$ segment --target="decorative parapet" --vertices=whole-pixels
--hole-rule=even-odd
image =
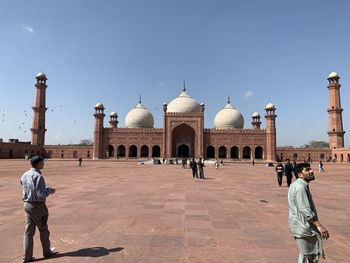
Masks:
[[[199,117],[203,116],[203,112],[166,112],[166,116],[181,117]]]
[[[266,129],[222,129],[210,128],[206,128],[205,130],[204,128],[204,133],[217,134],[247,134],[245,133],[254,134],[266,134]]]
[[[163,133],[164,131],[164,129],[162,128],[104,128],[104,131],[107,132],[127,133]]]

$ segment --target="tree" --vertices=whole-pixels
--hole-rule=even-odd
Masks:
[[[80,140],[80,141],[78,145],[86,146],[90,146],[93,145],[93,141],[90,139],[84,139]]]
[[[307,144],[303,145],[304,148],[329,148],[329,143],[324,141],[319,141],[313,140],[311,141]]]

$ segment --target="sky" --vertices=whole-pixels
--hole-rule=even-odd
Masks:
[[[208,0],[59,0],[9,0],[0,2],[0,138],[6,141],[10,138],[17,138],[21,141],[31,141],[30,130],[32,121],[36,76],[42,70],[47,76],[46,144],[61,144],[78,143],[83,139],[93,139],[94,107],[97,102],[102,102],[106,109],[105,127],[109,126],[109,113],[115,111],[119,116],[119,127],[125,127],[126,114],[137,105],[140,94],[143,104],[153,115],[156,127],[161,128],[163,124],[162,103],[169,103],[181,94],[184,79],[188,94],[199,103],[205,103],[205,128],[213,128],[215,115],[227,104],[227,96],[231,96],[231,104],[242,113],[245,121],[244,128],[251,128],[251,116],[255,111],[264,117],[266,105],[271,101],[276,107],[277,145],[298,147],[312,140],[328,141],[328,102],[327,77],[334,70],[341,76],[341,99],[345,137],[345,146],[350,146],[350,15],[350,2],[345,0],[262,1]],[[267,124],[262,117],[262,129]]]

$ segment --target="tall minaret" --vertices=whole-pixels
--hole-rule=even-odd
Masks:
[[[341,86],[339,83],[340,78],[336,72],[331,72],[328,78],[329,83],[327,87],[329,91],[329,106],[328,110],[329,116],[329,132],[328,130],[329,138],[329,146],[331,149],[335,149],[339,148],[344,147],[344,135],[345,131],[343,130],[342,113],[343,109],[341,108],[340,93],[339,91]]]
[[[270,103],[265,107],[266,113],[265,117],[266,119],[266,155],[267,161],[271,161],[272,162],[276,160],[276,131],[275,120],[277,116],[275,113],[276,109],[272,103]]]
[[[94,113],[95,121],[94,135],[93,148],[93,158],[95,159],[99,159],[104,157],[103,146],[103,132],[104,130],[103,123],[105,115],[104,112],[104,108],[103,104],[99,102],[95,106],[95,115]]]
[[[47,89],[46,80],[47,80],[46,75],[42,72],[41,72],[36,76],[37,82],[35,85],[36,90],[34,106],[32,108],[34,113],[33,114],[33,119],[31,131],[32,133],[31,140],[31,144],[36,145],[44,145],[45,141],[45,131],[46,133],[45,124],[45,113],[47,109],[46,106],[46,87]]]

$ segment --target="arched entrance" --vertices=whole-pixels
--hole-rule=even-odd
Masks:
[[[149,155],[149,153],[148,146],[144,145],[141,147],[141,157],[148,157]]]
[[[114,147],[112,145],[108,145],[108,153],[107,151],[108,156],[106,157],[113,157],[114,155]]]
[[[325,157],[326,156],[322,153],[321,155],[320,153],[320,160],[323,161],[324,161]]]
[[[154,145],[152,148],[152,157],[160,157],[160,147],[158,145]]]
[[[181,144],[178,148],[177,152],[177,156],[180,157],[189,157],[189,149],[188,145],[184,144]]]
[[[249,146],[245,146],[243,149],[243,159],[251,159],[251,148]]]
[[[73,158],[77,158],[78,157],[78,153],[79,152],[75,151],[73,153]]]
[[[119,145],[117,149],[117,157],[125,157],[125,146],[123,145]]]
[[[215,158],[215,148],[213,146],[209,146],[208,145],[207,150],[206,158]]]
[[[239,150],[237,146],[233,146],[232,148],[231,146],[230,154],[230,158],[233,159],[238,159],[239,157]]]
[[[175,157],[191,157],[195,156],[195,145],[194,141],[195,137],[195,133],[194,129],[189,126],[185,124],[182,124],[173,129],[172,134],[172,156]]]
[[[259,146],[258,145],[255,149],[255,159],[263,159],[263,148]]]
[[[131,145],[129,148],[129,157],[137,157],[137,147],[135,145]]]
[[[227,150],[225,146],[221,146],[219,149],[219,158],[225,158],[226,160],[227,154]]]

